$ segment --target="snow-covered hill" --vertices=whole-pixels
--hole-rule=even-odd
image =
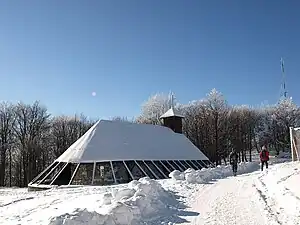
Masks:
[[[49,225],[71,224],[75,225],[90,224],[94,225],[103,224],[195,224],[216,225],[220,224],[257,225],[287,224],[295,225],[300,224],[300,190],[298,185],[300,178],[300,163],[284,163],[271,165],[268,170],[263,172],[258,171],[259,165],[255,163],[240,164],[240,175],[232,178],[230,167],[222,167],[200,171],[189,170],[184,173],[172,172],[172,179],[156,181],[146,178],[126,184],[107,187],[80,187],[68,189],[62,188],[38,192],[27,192],[27,189],[10,189],[6,188],[0,189],[0,224],[13,225],[17,224],[36,225],[40,224]]]

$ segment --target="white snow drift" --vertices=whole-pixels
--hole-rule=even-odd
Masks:
[[[138,181],[133,181],[129,184],[103,188],[87,187],[55,189],[43,192],[23,192],[21,195],[13,196],[0,197],[0,224],[25,224],[70,225],[80,225],[84,224],[95,225],[130,224],[136,224],[140,221],[152,220],[161,215],[161,213],[166,214],[172,208],[171,206],[176,203],[172,194],[163,189],[161,185],[156,181],[148,178],[142,178]]]
[[[102,214],[97,208],[91,209],[84,208],[78,209],[71,213],[66,213],[51,219],[50,225],[58,225],[62,224],[71,225],[76,225],[87,224],[91,225],[114,224],[134,224],[143,218],[143,220],[157,216],[161,210],[163,211],[167,210],[167,204],[168,200],[171,196],[155,181],[148,178],[142,178],[138,181],[133,181],[126,187],[119,189],[114,189],[110,192],[107,192],[102,195],[98,204],[93,206],[108,206],[107,209],[106,214]]]
[[[189,183],[206,183],[213,180],[218,179],[224,178],[232,175],[232,167],[229,165],[225,166],[219,166],[215,168],[204,168],[200,170],[189,169],[184,172],[179,172],[181,171],[176,170],[170,173],[170,177],[175,180],[185,180]],[[259,169],[259,163],[255,162],[243,162],[238,164],[238,173],[236,174],[240,174],[249,173]]]

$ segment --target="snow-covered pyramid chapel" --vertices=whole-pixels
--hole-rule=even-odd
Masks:
[[[108,185],[121,183],[125,183],[147,176],[154,179],[161,179],[168,178],[168,174],[174,170],[184,171],[189,168],[199,169],[210,166],[210,161],[189,139],[182,134],[182,122],[183,116],[179,115],[172,107],[161,117],[164,126],[144,124],[140,124],[118,121],[100,120],[93,125],[87,132],[74,143],[58,158],[47,168],[28,184],[29,188],[49,188],[55,185]]]

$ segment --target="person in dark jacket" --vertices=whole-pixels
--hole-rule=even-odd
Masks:
[[[268,169],[269,153],[269,152],[265,146],[264,147],[263,145],[262,150],[260,153],[261,167],[261,171],[263,171],[264,164],[266,165],[266,169]]]
[[[238,155],[236,151],[234,150],[233,149],[229,156],[230,162],[231,166],[232,164],[232,170],[235,177],[237,173],[238,163]]]

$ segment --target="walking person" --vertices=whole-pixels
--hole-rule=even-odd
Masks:
[[[264,164],[265,166],[266,164],[266,169],[268,169],[269,153],[269,152],[266,147],[267,146],[263,146],[262,149],[262,151],[260,153],[261,167],[261,171],[263,171]]]
[[[232,166],[233,175],[236,176],[237,172],[238,164],[238,156],[237,152],[233,149],[229,156],[230,162],[230,163]]]

